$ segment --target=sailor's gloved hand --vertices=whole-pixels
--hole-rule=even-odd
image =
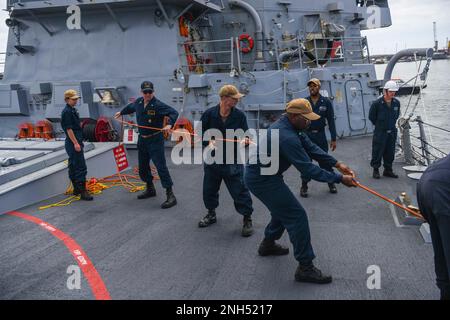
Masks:
[[[353,177],[349,175],[343,175],[341,183],[342,182],[345,186],[350,187],[357,187],[357,185]]]
[[[250,146],[250,138],[248,137],[246,137],[240,141],[241,145],[245,146],[246,148],[249,144]]]
[[[343,163],[339,162],[334,166],[344,175],[348,175],[352,177],[353,178],[357,177],[356,176],[353,170],[352,170],[346,165]]]
[[[162,131],[165,133],[170,133],[170,131],[172,127],[171,125],[166,125],[163,129],[162,127]]]

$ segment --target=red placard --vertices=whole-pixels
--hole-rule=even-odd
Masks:
[[[342,42],[340,41],[335,41],[334,40],[333,45],[331,52],[331,58],[334,59],[342,59],[343,57],[343,53]]]
[[[131,128],[129,131],[128,129],[128,140],[126,141],[131,142],[133,141],[134,132]]]
[[[129,166],[125,149],[123,145],[121,145],[113,149],[113,151],[117,167],[118,171],[120,172],[128,168]]]

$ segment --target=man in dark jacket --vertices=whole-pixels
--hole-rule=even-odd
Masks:
[[[355,187],[353,170],[326,153],[309,139],[304,132],[312,121],[319,119],[318,115],[314,113],[308,100],[304,99],[296,99],[287,104],[286,110],[287,114],[270,126],[267,136],[267,154],[259,147],[266,142],[259,141],[257,154],[251,154],[249,163],[245,172],[245,181],[250,191],[270,210],[271,220],[265,231],[265,237],[259,247],[258,252],[260,256],[281,255],[289,254],[289,250],[274,242],[280,239],[286,229],[294,249],[294,255],[299,264],[295,274],[296,281],[324,284],[332,282],[332,277],[324,274],[314,266],[313,261],[315,255],[311,244],[310,231],[306,212],[284,181],[283,174],[292,164],[303,175],[318,181],[330,183],[342,183],[350,187]],[[278,140],[279,150],[279,167],[275,174],[268,174],[263,171],[267,166],[262,159],[267,158],[277,158],[277,153],[271,149],[273,142],[272,138]],[[320,164],[337,168],[342,174],[324,170],[312,163],[311,158],[315,160]],[[278,132],[278,139],[275,137]]]
[[[242,236],[247,237],[253,234],[252,220],[251,217],[253,210],[251,196],[243,181],[244,164],[238,164],[237,142],[212,140],[204,142],[208,148],[221,148],[223,155],[222,163],[204,164],[203,197],[204,204],[208,211],[207,215],[199,222],[199,227],[203,228],[217,222],[215,209],[219,206],[219,190],[223,179],[227,188],[234,201],[234,205],[237,212],[243,216]],[[224,85],[219,92],[220,100],[220,104],[205,111],[201,117],[202,129],[204,133],[211,129],[219,130],[224,138],[226,137],[226,131],[229,130],[246,132],[248,129],[247,119],[244,113],[235,107],[243,95],[239,93],[238,89],[232,85]],[[226,144],[234,144],[234,153],[233,157],[226,153]]]
[[[330,146],[332,151],[336,151],[336,139],[337,137],[333,106],[331,100],[325,97],[320,94],[321,83],[319,79],[313,78],[308,83],[310,95],[307,99],[310,103],[314,112],[320,116],[319,120],[312,121],[310,126],[306,131],[306,133],[313,143],[320,147],[324,152],[328,153],[329,148],[325,131],[325,127],[328,125],[331,139]],[[309,178],[302,176],[302,185],[300,191],[300,195],[306,198],[308,195],[308,184],[310,180]],[[337,189],[334,183],[329,183],[329,189],[331,193],[337,193]],[[323,167],[323,164],[319,164],[321,168],[331,172],[333,171],[332,167]]]
[[[150,167],[150,161],[152,160],[156,167],[163,187],[166,191],[167,200],[161,206],[164,210],[175,206],[177,202],[172,189],[173,184],[166,162],[164,150],[164,142],[163,131],[167,131],[171,129],[177,120],[179,114],[176,110],[157,99],[154,94],[154,85],[149,81],[144,81],[141,86],[142,97],[138,98],[135,102],[129,104],[120,112],[116,113],[115,117],[119,118],[124,115],[136,113],[137,124],[142,127],[139,127],[138,152],[139,172],[140,178],[147,183],[146,191],[138,196],[138,199],[145,199],[156,196],[156,191],[153,182],[153,178]],[[163,128],[164,118],[166,116],[170,119],[170,123]]]
[[[371,165],[373,168],[373,177],[376,179],[380,179],[379,167],[381,166],[381,162],[383,158],[384,169],[383,176],[394,178],[398,178],[398,175],[395,174],[392,167],[395,156],[395,148],[397,137],[397,132],[396,123],[400,114],[400,104],[399,100],[395,99],[395,95],[398,90],[398,84],[394,81],[388,81],[384,88],[384,95],[372,103],[369,113],[369,119],[375,127],[373,136]]]
[[[444,159],[438,160],[428,167],[422,176],[418,184],[417,191],[417,196],[419,208],[423,216],[429,223],[434,253],[436,280],[437,285],[441,292],[441,299],[446,300],[450,300],[450,155],[447,155]]]

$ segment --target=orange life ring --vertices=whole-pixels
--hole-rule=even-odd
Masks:
[[[241,52],[245,54],[247,54],[251,52],[254,46],[254,40],[250,35],[246,34],[243,34],[239,36],[239,47]],[[246,42],[247,44],[247,46],[243,47],[240,43],[242,42]]]

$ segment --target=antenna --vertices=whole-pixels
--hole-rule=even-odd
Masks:
[[[438,51],[438,45],[437,32],[437,28],[436,24],[438,23],[434,22],[433,23],[434,39],[434,47],[435,51]]]

